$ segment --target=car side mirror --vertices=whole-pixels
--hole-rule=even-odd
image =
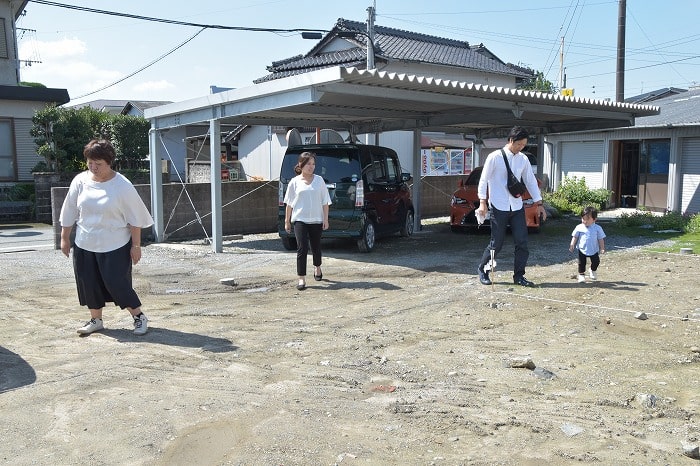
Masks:
[[[402,172],[404,173],[401,173],[401,181],[403,182],[407,182],[411,180],[412,178],[411,174],[406,172]]]

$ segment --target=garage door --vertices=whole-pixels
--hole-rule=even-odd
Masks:
[[[681,212],[692,214],[700,212],[700,139],[696,138],[687,138],[682,140],[681,148],[682,152],[681,159]]]
[[[604,141],[591,141],[589,142],[566,142],[562,143],[562,156],[561,161],[562,173],[562,177],[575,177],[579,179],[585,178],[587,186],[592,189],[603,188],[603,182]]]

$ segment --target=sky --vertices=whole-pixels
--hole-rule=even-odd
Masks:
[[[542,71],[555,86],[573,88],[576,97],[615,100],[619,2],[615,0],[501,0],[488,2],[468,0],[324,0],[147,0],[112,0],[90,1],[64,0],[56,3],[202,25],[253,28],[331,30],[338,18],[366,22],[368,6],[376,7],[375,24],[483,45],[503,61]],[[100,99],[182,101],[210,94],[210,86],[238,88],[252,85],[254,80],[268,74],[266,67],[274,62],[309,52],[317,41],[303,39],[300,33],[276,33],[186,26],[104,14],[36,3],[30,0],[23,16],[17,21],[21,80],[69,90],[72,105]],[[627,0],[625,46],[625,98],[665,87],[689,88],[700,82],[700,38],[696,18],[700,17],[700,0],[668,0],[662,3],[645,0]]]

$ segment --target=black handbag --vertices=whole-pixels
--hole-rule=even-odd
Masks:
[[[518,180],[513,173],[510,167],[504,150],[502,148],[501,150],[505,164],[507,169],[508,175],[507,187],[512,196],[516,197],[521,197],[526,190],[526,186],[522,181],[522,179]]]

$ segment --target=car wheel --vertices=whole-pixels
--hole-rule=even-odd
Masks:
[[[288,236],[284,236],[283,238],[282,236],[282,241],[283,245],[286,250],[296,250],[297,248],[297,242],[295,237]]]
[[[358,249],[362,252],[370,252],[374,249],[376,237],[376,231],[374,223],[369,219],[365,222],[360,239],[358,239],[357,243]]]
[[[408,210],[405,215],[402,229],[400,231],[400,235],[403,237],[409,237],[413,234],[414,230],[414,214],[412,210]]]

